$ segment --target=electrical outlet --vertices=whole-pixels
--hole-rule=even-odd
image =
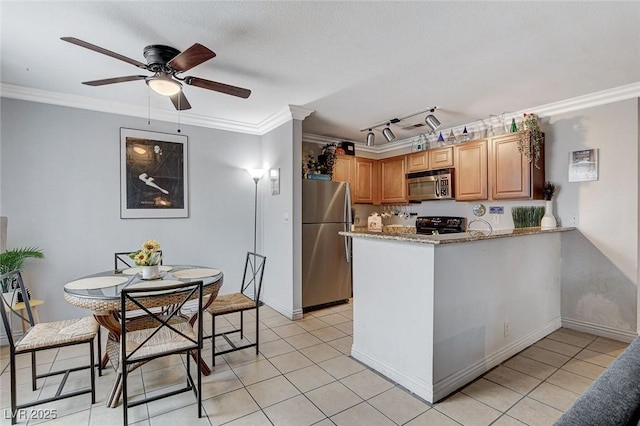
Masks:
[[[571,220],[570,218],[571,224],[573,226],[577,226],[579,223],[579,217],[578,213],[573,213],[571,216]]]
[[[504,324],[504,337],[508,337],[509,335],[510,330],[509,329],[509,321],[505,321]]]

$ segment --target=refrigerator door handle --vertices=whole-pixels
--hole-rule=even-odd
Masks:
[[[345,183],[345,195],[344,218],[345,223],[344,226],[345,232],[349,232],[351,230],[350,227],[352,221],[351,206],[350,191],[350,187],[349,183]],[[346,262],[349,263],[350,261],[351,245],[351,238],[347,236],[344,236],[345,256]]]
[[[350,263],[351,242],[351,238],[347,236],[344,236],[345,246],[345,258],[347,263]]]

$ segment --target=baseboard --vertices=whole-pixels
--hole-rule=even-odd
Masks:
[[[433,391],[435,401],[439,400],[467,384],[491,369],[510,358],[561,327],[561,318],[556,318],[541,328],[526,335],[471,365],[435,383]]]
[[[638,333],[632,331],[620,329],[600,324],[563,317],[562,322],[563,327],[608,338],[611,339],[626,342],[630,342],[638,336]]]
[[[358,349],[354,343],[351,352],[351,357],[363,363],[384,376],[402,386],[431,404],[433,401],[432,384],[428,382],[420,379],[388,364],[376,357],[364,351]]]
[[[292,310],[288,307],[282,305],[276,301],[267,299],[262,297],[262,302],[280,313],[291,320],[298,320],[303,318],[303,313],[301,308]]]

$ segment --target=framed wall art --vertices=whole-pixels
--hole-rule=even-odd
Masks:
[[[598,180],[598,149],[587,149],[570,152],[569,158],[568,181],[571,182],[594,181]]]
[[[188,151],[187,136],[161,133],[124,128],[120,128],[121,185],[121,218],[184,218],[189,217],[188,201]]]

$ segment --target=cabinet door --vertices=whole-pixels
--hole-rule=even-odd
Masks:
[[[448,168],[453,167],[454,163],[453,154],[453,146],[446,147],[433,149],[429,151],[429,168],[432,169]]]
[[[491,195],[493,199],[506,199],[531,198],[531,165],[525,156],[519,152],[518,147],[519,135],[515,133],[503,136],[492,138],[490,146],[491,150],[489,167],[490,171]]]
[[[417,152],[407,155],[406,159],[407,165],[407,171],[408,173],[412,172],[423,171],[427,170],[429,167],[429,161],[428,163],[429,155],[429,151],[423,151]]]
[[[351,185],[353,188],[352,199],[354,203],[359,203],[370,204],[374,203],[374,199],[376,186],[376,181],[375,168],[377,161],[370,159],[356,157],[355,164],[355,180],[353,185]]]
[[[455,182],[455,199],[459,201],[482,200],[486,200],[488,196],[487,183],[488,185],[487,175],[488,171],[487,164],[487,140],[484,139],[456,145],[454,146]]]
[[[405,156],[398,156],[380,160],[381,198],[381,203],[404,203],[408,202],[406,191],[406,181]]]
[[[334,181],[349,182],[353,187],[353,182],[355,182],[355,156],[337,155],[335,161],[332,180]]]

